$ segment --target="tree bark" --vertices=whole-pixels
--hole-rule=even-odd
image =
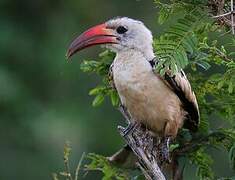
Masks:
[[[153,137],[146,128],[142,127],[142,125],[137,123],[135,123],[133,127],[126,132],[127,129],[123,127],[119,126],[118,129],[121,135],[137,157],[138,158],[138,162],[137,164],[143,173],[146,179],[151,180],[164,180],[166,179],[160,168],[158,164],[157,156],[153,154],[154,144],[154,139],[157,137]],[[120,110],[128,123],[129,124],[136,121],[131,120],[131,119],[130,115],[124,107],[121,107]]]

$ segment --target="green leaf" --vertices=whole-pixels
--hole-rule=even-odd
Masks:
[[[175,63],[171,63],[170,68],[172,70],[173,74],[176,74],[178,72],[178,68],[176,64]]]
[[[179,147],[179,144],[171,144],[170,147],[170,152],[171,152],[175,149]]]
[[[223,87],[224,83],[224,81],[220,81],[217,86],[218,89],[221,89]]]
[[[227,55],[232,56],[234,56],[235,54],[235,52],[231,52]]]
[[[92,153],[89,153],[87,156],[87,157],[90,161],[90,163],[89,164],[85,166],[85,170],[88,171],[92,171],[96,170],[97,171],[101,171],[103,174],[102,180],[109,180],[113,179],[122,180],[130,179],[128,172],[123,169],[117,167],[110,164],[106,157]]]
[[[168,14],[169,10],[166,8],[162,8],[159,13],[158,20],[159,24],[163,24],[169,17],[169,12]]]
[[[183,68],[186,67],[187,63],[188,65],[188,60],[186,52],[182,49],[181,50],[177,52],[176,50],[176,52],[178,56],[178,59],[177,60],[179,64],[179,67]]]
[[[212,180],[214,179],[214,174],[211,168],[211,163],[212,165],[213,161],[210,155],[205,152],[203,148],[200,148],[200,149],[190,154],[189,159],[190,157],[191,162],[197,166],[197,175],[201,180],[205,179]]]
[[[232,94],[234,86],[232,81],[229,82],[228,90],[230,94]]]
[[[97,95],[100,91],[100,89],[96,87],[97,88],[92,89],[89,91],[89,95]]]
[[[196,64],[203,68],[203,69],[208,70],[211,66],[208,62],[201,60],[202,61],[197,61]]]
[[[232,144],[234,145],[230,148],[229,153],[229,157],[230,163],[232,168],[235,169],[235,144]]]
[[[104,99],[104,95],[100,94],[96,96],[92,103],[93,106],[96,107],[103,103]]]
[[[111,101],[113,106],[118,106],[119,104],[119,97],[116,91],[111,91],[111,96],[110,94]]]
[[[164,70],[166,69],[161,69],[159,73],[161,76],[164,76],[166,71]]]
[[[184,42],[183,40],[183,45],[186,51],[190,53],[191,54],[193,54],[194,50],[192,45],[189,43],[189,39],[187,37]]]

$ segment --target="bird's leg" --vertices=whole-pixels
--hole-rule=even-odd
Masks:
[[[170,143],[172,139],[172,137],[170,136],[165,136],[167,137],[163,137],[161,140],[160,144],[158,145],[158,149],[160,154],[158,155],[160,155],[159,158],[160,162],[162,163],[166,162],[169,163],[171,162],[170,155],[170,148],[169,150]]]
[[[149,150],[150,147],[150,150],[153,144],[153,140],[150,133],[147,128],[148,127],[145,127],[145,131],[143,135],[143,146],[144,150]]]
[[[160,145],[159,138],[155,137],[154,139],[153,137],[152,144],[152,150],[151,151],[153,156],[158,158],[159,156],[158,147],[159,143]]]
[[[154,134],[145,127],[145,131],[142,138],[143,140],[143,147],[146,152],[148,152],[149,155],[154,155],[154,157],[156,157],[153,152],[157,143],[157,140]]]
[[[126,107],[122,104],[121,104],[118,109],[119,109],[119,110],[125,118],[128,124],[129,123],[130,123],[131,116]]]
[[[130,119],[132,119],[132,118],[130,114],[125,106],[121,104],[119,107],[119,110],[125,118],[128,124],[129,125],[125,128],[124,128],[120,126],[118,128],[122,133],[123,136],[127,136],[130,132],[134,130],[137,125],[138,127],[138,123],[135,121]]]

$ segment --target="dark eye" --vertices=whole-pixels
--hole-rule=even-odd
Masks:
[[[123,26],[119,26],[116,30],[118,34],[123,34],[129,30],[127,28]]]

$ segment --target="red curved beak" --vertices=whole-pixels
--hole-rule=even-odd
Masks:
[[[83,49],[94,45],[112,43],[116,44],[118,43],[117,38],[113,33],[113,30],[108,28],[107,28],[106,24],[100,24],[89,29],[76,38],[70,45],[67,52],[66,57],[69,58],[77,52]]]

